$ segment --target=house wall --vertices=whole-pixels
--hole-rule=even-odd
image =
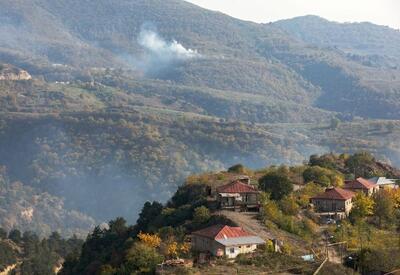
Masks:
[[[241,192],[240,197],[236,198],[232,197],[223,197],[220,195],[218,195],[218,200],[222,208],[227,207],[241,206],[245,205],[253,206],[253,207],[258,204],[259,200],[259,194],[257,193],[242,193]]]
[[[192,249],[196,251],[205,252],[210,252],[212,255],[217,256],[218,249],[220,249],[225,252],[225,247],[215,241],[215,240],[201,236],[193,235],[192,238]]]
[[[255,251],[257,249],[257,245],[255,244],[244,245],[240,245],[225,247],[219,243],[212,239],[200,236],[194,235],[192,237],[192,249],[196,251],[203,252],[210,252],[213,256],[218,256],[217,254],[218,250],[222,250],[225,256],[229,258],[236,258],[240,254],[250,253]]]
[[[253,244],[249,245],[231,246],[225,248],[225,253],[226,257],[231,258],[235,258],[240,254],[244,254],[253,252],[257,249],[257,245]]]
[[[312,199],[312,203],[313,203],[317,212],[345,212],[347,216],[349,214],[352,207],[352,200],[350,199],[345,201],[343,200],[339,200],[319,199]]]

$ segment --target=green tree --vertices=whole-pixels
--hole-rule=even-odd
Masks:
[[[204,206],[200,206],[200,207],[195,208],[193,216],[193,222],[196,224],[203,224],[209,221],[210,217],[211,217],[210,212],[208,208]]]
[[[156,217],[160,215],[163,209],[163,207],[161,203],[154,201],[153,203],[147,202],[144,205],[137,221],[135,228],[136,232],[138,233],[141,231],[146,232],[150,230],[150,226],[152,222]]]
[[[130,270],[134,271],[138,271],[144,273],[150,273],[154,271],[157,265],[163,261],[163,256],[158,253],[156,249],[145,244],[140,242],[136,242],[126,253],[126,261],[127,261],[126,265]]]
[[[238,164],[234,165],[228,168],[228,172],[234,173],[238,173],[241,174],[245,173],[245,167],[241,164]]]
[[[317,166],[311,166],[304,170],[303,174],[303,178],[305,182],[314,182],[324,187],[331,186],[329,185],[339,186],[343,184],[343,176],[339,173],[326,168],[321,167]]]
[[[20,243],[22,238],[21,233],[18,229],[14,229],[10,231],[9,234],[8,238],[15,242],[16,243]]]
[[[5,229],[1,228],[0,229],[0,241],[2,239],[6,239],[7,237],[7,231]]]
[[[290,194],[293,190],[293,184],[288,177],[279,173],[275,171],[268,173],[259,179],[259,185],[261,189],[270,194],[271,199],[276,200],[280,200],[284,197]]]
[[[392,197],[387,191],[383,190],[383,191],[377,193],[374,197],[374,214],[378,219],[378,223],[381,228],[384,223],[389,223],[393,221],[395,216],[394,209],[395,211],[394,205],[395,205]]]
[[[373,165],[374,161],[374,158],[370,153],[366,152],[361,152],[355,154],[351,156],[346,160],[345,164],[349,171],[349,172],[354,173],[355,177],[362,176],[364,177],[373,176],[368,173],[368,171],[367,167]]]

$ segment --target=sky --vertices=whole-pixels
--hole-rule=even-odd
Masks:
[[[263,23],[305,15],[318,15],[332,21],[343,22],[363,22],[368,21],[376,24],[388,26],[396,29],[400,29],[400,0],[186,0],[208,9],[219,11],[240,19]]]

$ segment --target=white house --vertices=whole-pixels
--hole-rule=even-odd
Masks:
[[[258,245],[265,244],[265,241],[256,235],[246,232],[240,227],[232,227],[225,225],[215,225],[192,233],[192,247],[195,251],[206,252],[210,252],[212,255],[221,257],[225,256],[229,258],[234,258],[241,254],[254,252],[257,248]]]

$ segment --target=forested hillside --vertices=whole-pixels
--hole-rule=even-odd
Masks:
[[[386,30],[393,38],[385,40],[387,61],[370,64],[348,52],[294,35],[280,24],[257,24],[243,21],[178,0],[92,1],[2,0],[0,13],[0,165],[5,167],[9,183],[2,192],[11,199],[1,206],[3,213],[0,217],[9,231],[15,226],[24,230],[30,226],[45,236],[55,229],[67,235],[83,232],[92,226],[117,216],[123,216],[130,222],[135,221],[140,206],[147,200],[167,200],[188,174],[209,170],[220,170],[239,162],[247,163],[252,169],[279,163],[301,163],[311,154],[331,151],[340,152],[372,151],[379,159],[396,164],[400,163],[398,136],[400,132],[400,70],[390,63],[398,49],[395,30]],[[363,26],[355,40],[377,47],[362,39],[378,28],[371,24]],[[20,210],[35,209],[29,222],[20,218]],[[45,203],[39,204],[28,199],[36,196]]]
[[[395,188],[381,191],[373,196],[368,197],[360,192],[354,200],[354,206],[348,218],[332,223],[325,223],[310,205],[310,199],[323,191],[327,187],[343,187],[345,181],[357,177],[387,176],[391,178],[400,176],[400,170],[376,160],[370,153],[360,153],[352,155],[339,154],[312,155],[305,164],[291,166],[275,164],[255,171],[240,164],[230,167],[227,171],[209,172],[189,176],[185,182],[164,205],[156,201],[144,204],[135,225],[128,225],[123,218],[116,218],[109,222],[108,227],[97,227],[89,234],[80,254],[68,257],[60,274],[112,274],[153,273],[156,269],[163,274],[190,274],[194,273],[207,274],[237,273],[242,274],[279,274],[283,272],[290,274],[311,274],[316,271],[330,249],[326,244],[345,243],[345,248],[336,247],[336,259],[330,259],[320,270],[321,274],[370,274],[376,271],[388,272],[400,267],[398,236],[400,190]],[[233,259],[222,257],[212,257],[203,263],[193,241],[193,233],[200,229],[208,228],[213,225],[240,226],[265,239],[267,243],[258,247],[253,253],[240,255]],[[246,175],[251,179],[249,184],[261,191],[260,209],[257,213],[243,211],[221,210],[214,193],[217,188],[233,181]],[[162,269],[159,264],[178,259],[184,259],[193,265],[163,265]],[[281,250],[277,252],[273,248],[272,239],[283,243]],[[312,260],[304,261],[300,256],[312,254]],[[341,257],[347,260],[343,263]]]

